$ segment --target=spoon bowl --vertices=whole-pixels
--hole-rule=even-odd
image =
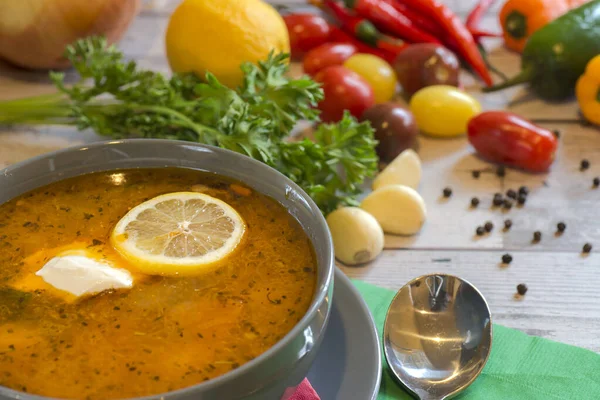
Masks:
[[[385,357],[395,378],[406,388],[421,400],[442,400],[451,398],[466,388],[478,377],[486,363],[490,353],[492,340],[492,327],[490,310],[482,294],[470,283],[457,277],[444,274],[432,274],[422,276],[411,281],[400,289],[390,304],[385,321],[383,336]]]

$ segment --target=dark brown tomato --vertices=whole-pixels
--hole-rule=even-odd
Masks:
[[[369,121],[375,130],[375,137],[379,142],[376,149],[381,161],[385,163],[389,163],[403,151],[409,148],[416,148],[418,129],[414,116],[408,109],[397,103],[391,102],[388,102],[375,105],[364,112],[361,118],[362,121]]]
[[[399,82],[402,86],[403,90],[408,96],[412,96],[416,92],[424,87],[435,85],[449,85],[458,87],[460,64],[458,59],[454,53],[442,46],[430,43],[423,43],[410,45],[398,55],[393,65]]]

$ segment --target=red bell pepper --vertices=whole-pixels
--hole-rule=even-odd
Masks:
[[[468,125],[468,140],[482,157],[490,161],[534,172],[546,172],[554,161],[557,148],[557,139],[551,131],[536,125],[513,113],[501,111],[491,111],[482,113],[471,119]]]

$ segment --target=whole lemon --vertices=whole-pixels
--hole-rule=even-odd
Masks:
[[[203,78],[207,71],[213,73],[223,84],[233,88],[242,82],[243,74],[239,66],[245,62],[256,62],[266,59],[270,51],[289,53],[290,49],[288,32],[284,21],[275,9],[261,0],[184,0],[173,13],[170,19],[166,35],[166,49],[168,61],[173,72],[194,72]]]

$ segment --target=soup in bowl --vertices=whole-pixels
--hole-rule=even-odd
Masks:
[[[24,393],[51,398],[101,399],[160,397],[185,399],[234,398],[278,399],[286,389],[299,383],[312,363],[328,319],[332,288],[333,256],[329,234],[320,211],[303,191],[276,171],[247,157],[202,145],[170,141],[139,139],[101,143],[46,155],[8,168],[0,178],[0,387],[0,398],[28,398]]]

